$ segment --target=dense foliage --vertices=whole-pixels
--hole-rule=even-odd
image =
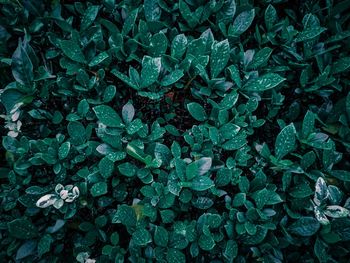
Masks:
[[[76,1],[66,0],[0,0],[0,44],[1,130],[2,140],[0,178],[0,262],[171,262],[348,262],[350,254],[350,102],[349,84],[350,56],[350,1],[320,0],[209,0],[126,0]]]

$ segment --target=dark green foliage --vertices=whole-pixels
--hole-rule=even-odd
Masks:
[[[0,89],[1,133],[2,139],[0,177],[0,262],[171,262],[348,262],[350,254],[350,79],[350,1],[224,0],[149,0],[53,1],[31,0],[19,1],[1,0],[0,5]]]

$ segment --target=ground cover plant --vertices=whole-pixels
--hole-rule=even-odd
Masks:
[[[0,0],[0,71],[1,133],[2,137],[0,179],[0,262],[180,262],[348,262],[350,243],[350,94],[349,86],[350,54],[350,1],[320,0],[209,0],[123,0],[79,1],[63,0]]]

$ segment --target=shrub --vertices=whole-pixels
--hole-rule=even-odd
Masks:
[[[2,140],[0,182],[0,257],[5,262],[171,262],[348,262],[350,241],[350,176],[349,149],[350,145],[349,40],[349,1],[223,0],[163,0],[43,1],[39,0],[21,1],[2,0],[0,6],[0,65]]]

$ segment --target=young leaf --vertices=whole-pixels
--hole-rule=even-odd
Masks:
[[[265,47],[257,52],[254,56],[252,61],[248,64],[247,68],[250,69],[255,69],[263,65],[268,61],[270,56],[271,56],[273,50],[271,48],[267,47]]]

